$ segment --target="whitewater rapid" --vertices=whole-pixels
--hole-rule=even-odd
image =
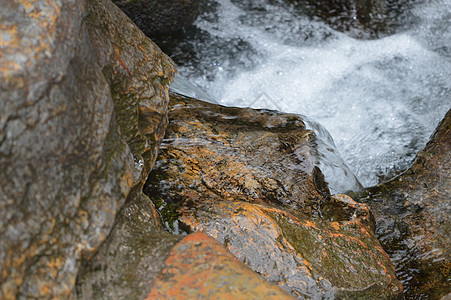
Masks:
[[[174,58],[179,64],[179,76],[174,88],[185,89],[186,94],[191,89],[194,96],[229,106],[264,108],[305,115],[323,125],[330,133],[343,159],[364,186],[371,186],[388,179],[408,167],[419,150],[425,145],[436,126],[451,106],[451,0],[433,1],[417,5],[411,12],[414,22],[407,28],[393,35],[374,40],[359,40],[332,29],[322,22],[303,15],[288,5],[281,5],[281,1],[253,0],[242,1],[212,0],[204,3],[203,10],[187,37],[173,52]],[[192,49],[194,59],[183,59],[183,52]],[[204,90],[184,86],[187,82]]]

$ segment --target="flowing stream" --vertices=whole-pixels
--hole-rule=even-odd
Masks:
[[[371,40],[360,40],[333,29],[318,18],[313,18],[289,1],[277,0],[202,0],[201,12],[195,24],[173,40],[160,41],[160,46],[179,64],[179,75],[172,88],[180,93],[229,106],[264,108],[305,115],[323,125],[331,135],[339,152],[350,168],[364,186],[371,186],[394,176],[408,167],[419,150],[425,145],[438,123],[450,107],[451,91],[451,0],[419,1],[410,5],[401,19],[403,23],[394,34]],[[338,186],[333,191],[339,191],[347,188]]]

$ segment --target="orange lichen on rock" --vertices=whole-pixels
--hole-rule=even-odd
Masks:
[[[372,218],[367,205],[358,203],[344,195],[330,196],[319,169],[315,165],[315,135],[306,129],[300,117],[259,110],[230,108],[172,95],[170,105],[170,120],[156,168],[150,175],[145,191],[154,201],[169,229],[182,228],[188,232],[201,231],[214,238],[248,266],[268,280],[299,296],[332,298],[339,297],[373,296],[394,297],[403,290],[396,278],[393,266],[372,232]]]
[[[202,233],[194,233],[187,236],[174,246],[165,262],[165,267],[155,280],[152,289],[145,300],[162,299],[257,299],[294,299],[278,287],[271,284],[249,269],[231,254],[215,240]]]

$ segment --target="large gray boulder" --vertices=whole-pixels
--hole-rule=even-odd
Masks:
[[[117,213],[132,190],[139,190],[154,162],[165,127],[168,97],[167,90],[174,71],[174,64],[115,6],[108,0],[30,1],[2,0],[0,12],[0,272],[0,299],[33,298],[45,299],[70,298],[81,261],[91,256],[110,232]]]

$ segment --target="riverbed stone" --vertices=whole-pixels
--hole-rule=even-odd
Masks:
[[[405,296],[409,299],[437,299],[450,293],[451,289],[449,282],[451,267],[451,225],[450,221],[451,209],[450,204],[451,190],[451,109],[439,125],[426,146],[417,156],[412,166],[405,173],[390,181],[367,190],[370,195],[362,200],[369,204],[374,212],[377,222],[377,234],[384,248],[390,256],[397,270],[398,277],[405,287]]]
[[[150,174],[144,190],[159,210],[167,229],[174,232],[203,232],[214,238],[253,270],[271,282],[279,285],[299,298],[308,297],[328,299],[367,297],[391,298],[402,292],[402,286],[396,278],[394,267],[372,232],[374,220],[368,206],[358,203],[344,195],[330,195],[327,185],[317,164],[315,137],[314,131],[306,129],[301,117],[273,111],[226,107],[171,94],[169,123],[155,168]]]
[[[116,5],[127,14],[144,33],[150,37],[167,34],[178,31],[194,22],[199,12],[199,0],[173,0],[169,1],[165,0],[113,0]]]
[[[0,13],[0,150],[0,299],[66,299],[71,297],[80,263],[91,256],[110,232],[116,215],[131,191],[139,191],[153,165],[166,124],[168,95],[167,90],[174,72],[174,65],[111,1],[101,0],[38,1],[4,0]]]

